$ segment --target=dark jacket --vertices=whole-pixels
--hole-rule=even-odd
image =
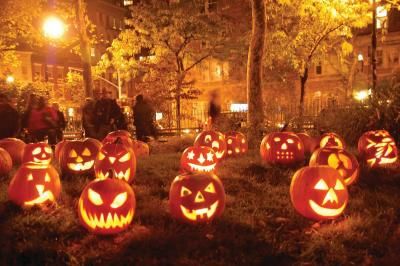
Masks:
[[[10,137],[14,137],[17,135],[20,128],[20,116],[17,110],[7,103],[3,103],[1,104],[0,105],[0,116],[2,120],[0,124],[0,139]]]

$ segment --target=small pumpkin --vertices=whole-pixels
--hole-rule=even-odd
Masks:
[[[5,149],[1,148],[0,149],[0,176],[4,176],[9,174],[9,173],[12,169],[12,159],[8,152]]]
[[[307,166],[309,167],[304,167],[297,171],[292,178],[290,189],[290,194],[292,203],[297,212],[307,218],[315,220],[319,220],[334,219],[341,215],[347,206],[348,198],[348,191],[343,179],[340,175],[338,171],[328,166]]]
[[[301,140],[303,143],[304,147],[304,151],[306,155],[311,155],[317,148],[319,144],[317,139],[313,137],[306,133],[297,133],[297,135]]]
[[[6,150],[10,155],[12,159],[13,163],[13,165],[18,165],[22,163],[23,153],[24,149],[26,145],[22,140],[15,138],[6,138],[0,140],[0,148],[2,148]]]
[[[116,131],[110,132],[103,140],[102,142],[103,144],[114,143],[117,139],[124,145],[132,149],[134,149],[134,143],[129,132],[124,130],[118,130]]]
[[[211,221],[222,214],[225,207],[225,192],[222,183],[218,177],[213,174],[197,173],[195,174],[185,174],[177,176],[174,180],[171,185],[169,196],[169,203],[171,215],[175,218],[182,221],[192,223],[206,223]]]
[[[290,132],[273,132],[264,137],[261,143],[260,149],[260,153],[263,160],[268,163],[272,164],[287,165],[291,165],[299,163],[304,160],[304,147],[302,142],[299,137],[295,134]]]
[[[346,185],[350,185],[355,182],[358,178],[359,174],[359,165],[357,160],[355,156],[345,150],[334,148],[320,148],[313,153],[310,159],[309,165],[312,166],[322,165],[326,165],[331,167],[337,170],[342,177]]]
[[[226,143],[224,134],[221,133],[217,131],[209,130],[208,130],[201,132],[196,138],[194,144],[194,146],[204,146],[209,147],[213,149],[218,160],[219,160],[223,159],[226,155],[227,149],[227,145]]]
[[[238,155],[246,153],[248,150],[248,143],[244,134],[239,132],[230,132],[226,134],[225,133],[225,137],[227,145],[227,155],[230,156]]]
[[[121,180],[107,178],[109,179],[98,179],[91,182],[85,187],[80,197],[78,204],[78,213],[81,224],[89,231],[95,234],[115,234],[126,230],[133,220],[136,204],[135,196],[131,187],[125,182]]]
[[[217,159],[214,150],[209,147],[201,146],[193,146],[186,148],[182,154],[180,163],[182,171],[189,172],[189,173],[194,172],[213,172],[217,164]]]
[[[43,142],[38,142],[40,143],[31,143],[26,145],[23,152],[23,158],[22,163],[32,162],[46,164],[50,164],[52,159],[53,153],[52,149],[51,148],[47,143]]]
[[[148,157],[150,152],[150,149],[148,144],[142,141],[135,140],[134,142],[133,140],[133,149],[136,157]]]
[[[61,152],[64,146],[68,141],[68,140],[63,139],[65,140],[63,140],[59,142],[55,145],[54,156],[55,160],[58,162],[60,162],[60,158]]]
[[[345,143],[343,139],[337,134],[335,133],[324,133],[320,138],[319,147],[322,148],[326,147],[333,148],[345,149]]]
[[[55,202],[59,196],[61,191],[61,182],[58,173],[53,166],[46,164],[29,162],[24,164],[17,170],[8,187],[8,196],[9,200],[18,205],[24,207],[28,207],[36,205],[41,205]]]
[[[377,130],[375,131],[369,131],[364,133],[360,138],[358,142],[358,150],[360,155],[366,162],[370,167],[382,167],[387,166],[393,164],[397,161],[398,155],[398,150],[395,141],[391,135],[387,131],[383,130]]]

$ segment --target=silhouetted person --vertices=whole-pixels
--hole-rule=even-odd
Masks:
[[[145,141],[147,136],[152,136],[157,137],[156,130],[153,121],[154,113],[153,109],[149,103],[145,101],[143,95],[138,95],[136,98],[136,102],[133,108],[133,113],[134,119],[133,123],[136,128],[136,136],[138,140]]]
[[[115,124],[120,112],[120,109],[118,105],[115,100],[111,99],[108,92],[102,94],[102,98],[97,101],[95,105],[95,125],[97,133],[97,139],[101,140],[110,132],[117,128]]]
[[[11,105],[7,96],[3,94],[0,94],[0,115],[1,119],[0,128],[0,139],[5,138],[11,137],[15,137],[18,133],[20,128],[20,116],[17,110]]]
[[[91,98],[86,98],[84,104],[82,108],[82,125],[85,131],[85,137],[93,138],[97,138],[96,130],[95,111],[95,101]]]
[[[210,95],[209,107],[208,111],[209,121],[208,119],[210,125],[208,125],[210,129],[213,128],[217,127],[219,123],[220,113],[221,115],[221,110],[220,97],[217,91],[212,91]]]
[[[59,141],[63,140],[63,131],[65,130],[66,126],[66,122],[65,117],[63,112],[59,110],[59,104],[57,103],[53,103],[52,106],[57,115],[57,119],[56,138],[56,142],[61,142]]]

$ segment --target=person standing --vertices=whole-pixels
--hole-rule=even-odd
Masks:
[[[215,129],[218,127],[221,113],[221,108],[220,97],[217,91],[213,90],[210,95],[210,99],[208,113],[209,118],[208,123],[209,123],[208,126],[211,130],[211,128]]]
[[[84,104],[82,108],[82,125],[85,132],[85,137],[92,138],[97,138],[96,130],[95,111],[95,101],[91,98],[86,98]]]
[[[116,101],[110,98],[110,92],[104,92],[102,98],[97,101],[95,105],[95,125],[97,133],[97,139],[102,140],[110,132],[116,129],[116,121],[118,117],[120,111],[120,107],[118,105]]]
[[[59,108],[59,104],[57,103],[53,103],[52,106],[57,115],[57,120],[56,137],[56,141],[57,143],[63,140],[63,133],[66,127],[66,122],[64,114]]]
[[[138,140],[145,141],[147,136],[152,136],[157,137],[157,135],[153,120],[155,112],[150,104],[146,101],[144,99],[143,95],[136,95],[136,102],[133,108],[133,112],[134,120],[133,122],[136,129],[136,136]]]
[[[20,129],[20,116],[17,110],[11,105],[9,100],[7,96],[4,94],[0,94],[0,116],[2,120],[0,124],[0,139],[5,138],[18,136],[17,135]]]

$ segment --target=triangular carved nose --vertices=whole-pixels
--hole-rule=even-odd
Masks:
[[[203,194],[199,191],[196,196],[195,201],[197,203],[204,202],[205,200]]]

